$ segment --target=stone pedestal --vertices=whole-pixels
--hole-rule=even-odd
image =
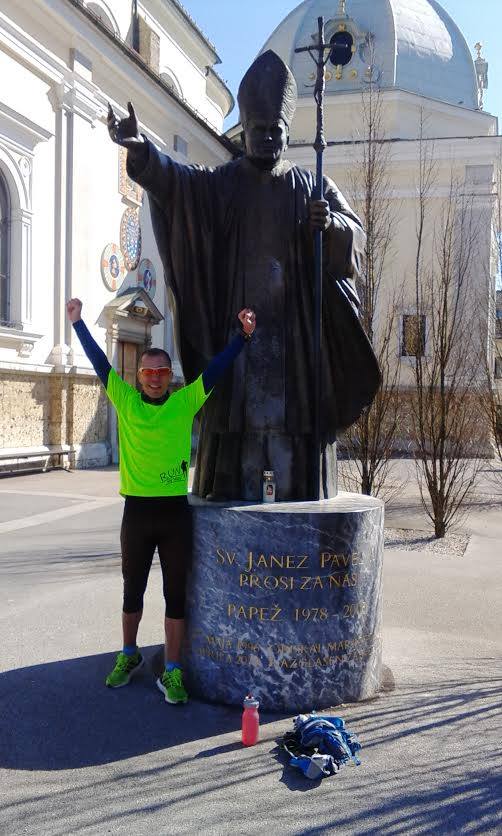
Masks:
[[[193,507],[194,559],[188,586],[188,624],[185,669],[191,693],[207,700],[238,705],[251,690],[264,709],[299,713],[372,697],[379,689],[381,666],[381,598],[384,514],[382,501],[357,494],[341,493],[334,499],[317,502],[262,505],[215,505],[198,501]]]

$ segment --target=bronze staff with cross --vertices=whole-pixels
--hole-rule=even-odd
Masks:
[[[321,457],[318,453],[321,449],[321,399],[322,327],[323,294],[322,289],[323,275],[322,242],[323,230],[317,226],[314,230],[315,252],[314,320],[313,326],[314,344],[314,404],[313,433],[313,468],[312,483],[314,487],[314,494],[312,498],[316,501],[320,499],[321,483]],[[318,17],[318,44],[295,49],[296,53],[308,52],[315,63],[317,68],[314,96],[317,107],[317,132],[313,147],[316,152],[316,175],[315,196],[317,200],[323,200],[323,154],[327,144],[324,134],[324,105],[325,83],[325,68],[332,49],[332,44],[324,44],[324,17]]]

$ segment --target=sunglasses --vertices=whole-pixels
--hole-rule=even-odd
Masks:
[[[140,367],[138,371],[144,374],[147,379],[157,377],[155,376],[166,377],[171,373],[172,369],[166,366],[162,366],[156,368]]]

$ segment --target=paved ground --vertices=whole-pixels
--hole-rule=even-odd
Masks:
[[[502,480],[485,473],[471,515],[460,530],[472,536],[463,557],[428,552],[386,550],[384,632],[385,690],[372,702],[336,708],[363,742],[362,765],[319,783],[311,783],[276,759],[275,738],[290,725],[289,718],[262,715],[262,740],[258,746],[243,750],[239,742],[240,710],[194,703],[172,709],[163,702],[148,670],[129,688],[111,692],[101,685],[119,641],[120,576],[117,535],[123,502],[117,496],[117,474],[111,470],[0,478],[0,621],[2,641],[0,668],[0,834],[24,834],[288,834],[502,833],[501,729],[502,683]],[[386,517],[391,528],[426,528],[412,480],[408,478]],[[158,643],[162,614],[158,569],[153,569],[140,640],[151,658]]]

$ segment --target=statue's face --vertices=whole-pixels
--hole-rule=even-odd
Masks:
[[[254,119],[248,121],[244,128],[246,151],[247,156],[252,160],[258,163],[263,167],[272,169],[281,159],[288,144],[289,134],[287,124],[281,119],[273,121]]]

